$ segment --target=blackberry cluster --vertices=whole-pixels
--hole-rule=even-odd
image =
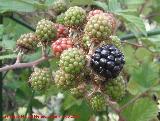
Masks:
[[[117,77],[122,69],[125,62],[123,53],[117,48],[113,45],[104,45],[104,46],[97,48],[94,54],[92,55],[90,63],[91,68],[98,74],[101,76],[102,76],[108,79]]]
[[[85,9],[81,7],[75,6],[69,7],[68,10],[64,0],[57,0],[52,7],[57,14],[56,21],[55,19],[51,20],[43,19],[38,22],[35,33],[30,33],[22,35],[17,41],[17,47],[19,51],[23,51],[23,53],[32,52],[38,47],[42,47],[42,53],[44,60],[51,59],[48,52],[49,48],[52,49],[52,54],[59,59],[59,69],[54,73],[54,84],[60,89],[67,91],[72,95],[77,98],[86,98],[91,108],[96,112],[106,111],[106,101],[105,97],[111,97],[108,99],[117,100],[122,98],[124,94],[125,86],[122,80],[118,76],[123,68],[125,61],[123,53],[121,52],[122,48],[121,43],[119,37],[113,36],[113,32],[115,32],[116,20],[113,14],[105,12],[101,10],[92,10],[87,14]],[[52,81],[52,76],[50,70],[45,68],[35,69],[31,75],[29,81],[32,88],[37,91],[43,91],[47,90],[50,86]],[[96,52],[92,53],[94,49]]]

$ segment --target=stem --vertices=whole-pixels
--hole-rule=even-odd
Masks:
[[[18,23],[22,25],[23,26],[24,26],[29,29],[33,31],[35,31],[35,28],[34,28],[22,21],[13,16],[9,16],[11,17],[7,17]]]
[[[136,37],[133,33],[130,34],[128,34],[120,37],[121,40],[125,40],[137,38]],[[147,36],[151,36],[160,34],[160,29],[154,29],[156,30],[152,30],[147,32]],[[142,36],[141,37],[146,35],[142,34],[144,33],[139,33],[138,36]]]
[[[54,57],[52,56],[46,56],[48,57],[43,57],[39,59],[32,62],[24,63],[16,63],[12,65],[8,65],[4,67],[0,68],[0,72],[7,71],[7,70],[11,70],[19,68],[23,68],[32,67],[37,65],[43,62],[44,61],[48,60]]]
[[[32,91],[31,97],[28,104],[27,109],[25,113],[25,118],[26,117],[28,112],[32,110],[31,107],[32,109],[32,99],[33,101],[35,91]],[[24,117],[24,120],[22,121],[27,121],[27,117],[26,120]]]
[[[147,90],[142,93],[136,96],[127,103],[120,108],[120,112],[122,112],[122,110],[123,110],[128,107],[128,106],[132,104],[140,98],[144,96],[149,90]]]
[[[3,115],[3,110],[2,101],[3,101],[2,97],[2,93],[3,89],[2,91],[3,85],[3,80],[5,76],[2,76],[2,73],[0,73],[0,103],[1,101],[0,106],[0,121],[4,120],[1,118]],[[3,17],[4,16],[0,15],[0,24],[3,24]],[[2,59],[0,62],[0,66],[2,66]],[[0,38],[0,41],[2,41],[2,38]]]

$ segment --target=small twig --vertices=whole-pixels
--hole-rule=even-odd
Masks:
[[[121,43],[129,44],[136,47],[145,47],[143,45],[139,44],[132,43],[127,41],[121,41]]]
[[[149,0],[145,0],[141,7],[139,11],[139,15],[140,14],[144,11],[144,9],[148,3]]]
[[[0,68],[0,72],[7,71],[7,70],[11,70],[19,68],[23,68],[32,67],[37,65],[43,62],[44,61],[48,60],[54,57],[55,56],[46,56],[48,57],[43,57],[39,59],[32,62],[24,63],[16,63],[12,65],[8,65],[4,67]]]
[[[20,63],[22,58],[23,53],[19,52],[17,56],[16,63]]]

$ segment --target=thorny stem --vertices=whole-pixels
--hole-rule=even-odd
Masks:
[[[7,71],[7,70],[11,70],[19,68],[23,68],[32,67],[37,65],[43,62],[44,61],[48,60],[54,57],[55,56],[45,56],[47,57],[42,57],[39,59],[32,62],[24,63],[16,63],[12,65],[8,65],[4,67],[0,68],[0,72]]]

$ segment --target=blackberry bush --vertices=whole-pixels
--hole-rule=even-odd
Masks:
[[[4,73],[4,88],[2,92],[5,94],[8,90],[5,88],[11,88],[12,92],[8,95],[3,97],[11,97],[16,96],[15,102],[29,98],[30,102],[20,104],[30,108],[26,112],[27,115],[41,110],[35,108],[37,107],[42,109],[45,103],[47,115],[51,115],[52,112],[60,114],[64,113],[63,111],[67,111],[67,115],[72,112],[81,116],[87,115],[87,118],[79,119],[83,121],[96,120],[103,121],[101,117],[110,117],[112,115],[117,114],[117,120],[124,121],[149,121],[156,120],[158,95],[160,90],[159,83],[159,41],[158,36],[155,36],[159,31],[146,32],[145,30],[148,26],[157,24],[157,17],[154,17],[154,20],[149,19],[154,16],[146,16],[148,12],[153,14],[153,11],[148,11],[142,7],[136,7],[136,14],[133,8],[132,12],[125,0],[119,0],[104,2],[94,0],[90,5],[85,5],[85,2],[82,0],[81,6],[73,6],[78,5],[77,0],[69,0],[67,5],[61,2],[61,0],[50,5],[48,0],[44,1],[41,0],[39,5],[39,1],[36,1],[36,11],[29,10],[31,16],[38,16],[34,21],[41,19],[37,25],[33,25],[33,29],[36,28],[35,32],[21,35],[16,44],[16,49],[11,46],[13,42],[16,37],[14,31],[17,31],[24,34],[23,29],[17,29],[19,25],[9,30],[7,25],[11,20],[17,21],[13,18],[19,16],[21,12],[8,19],[7,17],[3,18],[4,26],[0,26],[0,31],[2,42],[0,49],[1,54],[0,61],[6,66],[0,68],[0,72],[5,71],[10,73]],[[30,86],[33,90],[27,87],[25,81],[32,70],[34,70],[29,79]],[[55,11],[46,9],[47,5],[53,7]],[[152,6],[151,1],[147,1],[147,6],[151,6],[154,8],[157,6]],[[4,99],[9,108],[10,101]],[[46,10],[37,10],[38,8],[42,8],[44,6]],[[146,27],[142,23],[142,17],[144,19]],[[41,94],[44,99],[41,105]],[[100,11],[96,8],[106,8]],[[141,13],[141,19],[137,13]],[[26,21],[31,18],[28,15]],[[144,34],[148,36],[139,37]],[[10,61],[13,65],[8,65]],[[91,112],[88,116],[86,112]],[[46,93],[33,93],[38,92],[44,92]],[[36,22],[27,22],[33,24]],[[5,36],[8,31],[9,35]],[[124,32],[128,33],[127,37]],[[45,112],[41,112],[39,113],[46,114]],[[18,11],[22,11],[20,7]],[[153,20],[156,24],[152,24]],[[14,25],[12,21],[10,25]],[[12,77],[13,73],[16,77]],[[17,57],[14,56],[17,52]],[[19,73],[24,72],[22,75]],[[154,100],[150,97],[154,97]],[[131,39],[131,41],[126,40]]]

